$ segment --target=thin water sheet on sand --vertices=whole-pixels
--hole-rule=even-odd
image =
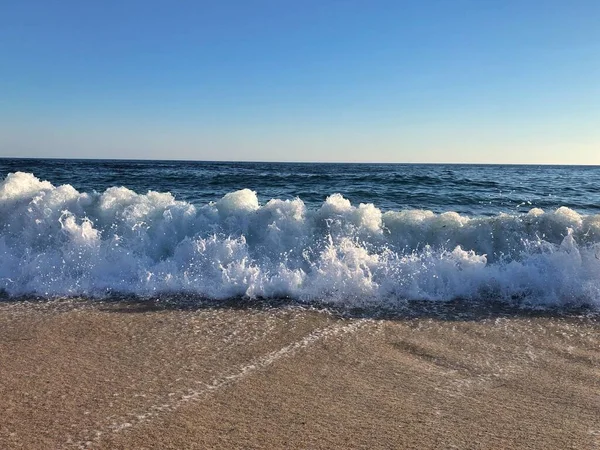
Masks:
[[[0,302],[0,449],[75,448],[123,449],[140,448],[526,448],[539,449],[600,448],[600,325],[597,316],[492,311],[442,314],[438,311],[375,319],[366,314],[344,315],[286,305],[276,307],[163,303],[149,301],[98,302],[84,301]]]

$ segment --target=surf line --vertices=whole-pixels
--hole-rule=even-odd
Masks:
[[[76,442],[67,442],[66,448],[75,446],[80,449],[88,449],[100,441],[103,436],[109,433],[117,433],[129,428],[139,425],[157,417],[162,414],[174,411],[186,404],[200,399],[242,380],[254,373],[264,369],[280,360],[294,356],[299,351],[309,347],[320,341],[336,336],[351,334],[372,321],[367,319],[360,319],[350,323],[340,324],[339,323],[313,331],[303,338],[285,346],[280,349],[254,359],[248,363],[237,368],[233,373],[223,374],[202,385],[199,389],[191,390],[186,393],[177,397],[171,401],[158,405],[153,405],[146,411],[142,413],[131,413],[128,419],[124,418],[105,427],[91,432],[92,438]]]

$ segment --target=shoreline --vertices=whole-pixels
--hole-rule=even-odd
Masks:
[[[0,447],[5,448],[341,448],[600,448],[600,320],[596,314],[555,314],[551,312],[465,311],[454,305],[420,314],[378,318],[286,304],[205,305],[173,301],[172,305],[143,301],[28,301],[0,300],[0,414],[7,419],[0,423]]]

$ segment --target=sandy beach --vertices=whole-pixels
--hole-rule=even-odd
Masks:
[[[324,310],[312,310],[286,305],[267,307],[247,305],[243,307],[145,302],[96,302],[74,300],[45,302],[2,301],[0,309],[0,449],[96,448],[100,449],[217,448],[355,448],[600,449],[600,321],[597,316],[488,312],[418,314],[375,319],[367,315],[346,317]]]

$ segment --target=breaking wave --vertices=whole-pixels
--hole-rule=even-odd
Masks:
[[[102,297],[115,294],[153,295],[165,293],[188,293],[212,299],[241,298],[290,298],[302,301],[322,301],[344,305],[395,304],[409,300],[493,299],[532,305],[600,305],[600,215],[582,215],[565,207],[546,212],[534,208],[526,214],[502,214],[492,217],[471,217],[452,212],[437,214],[424,210],[382,211],[372,204],[353,205],[339,194],[330,195],[318,209],[308,209],[301,199],[287,200],[273,199],[260,206],[256,193],[248,189],[232,192],[210,204],[196,205],[177,200],[169,193],[152,192],[140,195],[124,187],[111,187],[103,193],[81,193],[69,185],[55,186],[28,173],[10,173],[0,185],[0,289],[10,296],[85,296]]]

